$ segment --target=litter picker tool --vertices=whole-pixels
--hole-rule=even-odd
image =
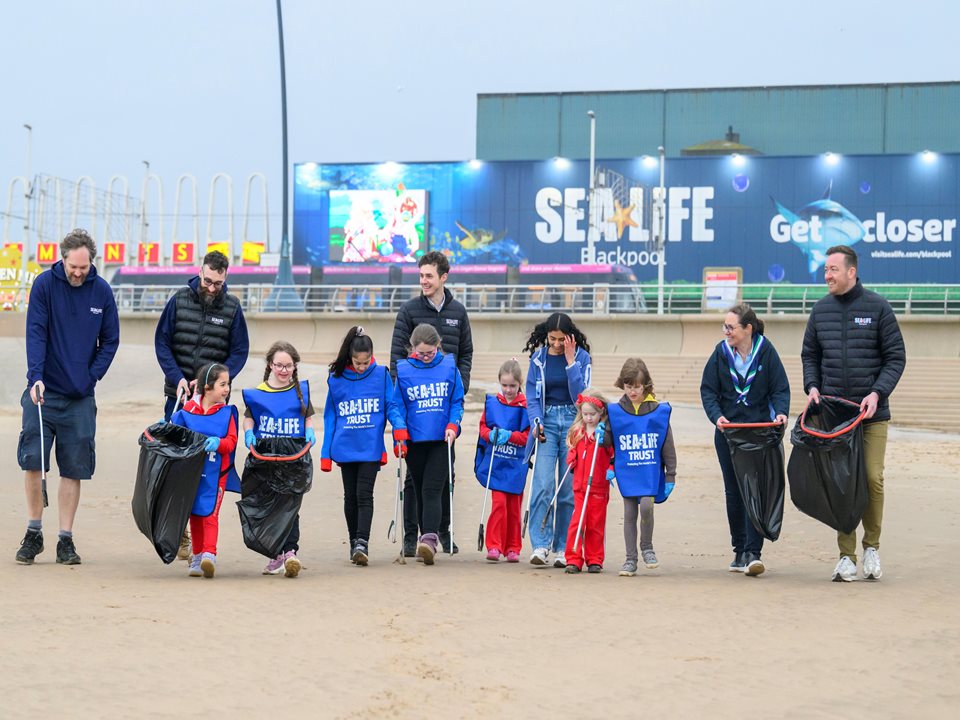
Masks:
[[[48,500],[45,453],[44,428],[42,414],[42,408],[43,396],[37,391],[37,403],[40,431],[40,449],[41,471],[41,488],[43,507],[48,507]],[[33,390],[37,390],[36,384]]]
[[[597,426],[594,433],[595,446],[589,472],[586,490],[573,547],[574,552],[577,553],[578,545],[582,539],[583,525],[591,487],[592,485],[597,454],[599,448],[602,443],[604,434],[604,425],[601,421]]]
[[[389,526],[387,536],[389,541],[393,543],[397,542],[396,532],[397,530],[400,512],[403,500],[403,480],[402,473],[403,457],[398,458],[397,477],[397,486],[394,516]]]
[[[547,511],[544,515],[541,525],[541,531],[545,529],[546,522],[551,509],[555,506],[560,490],[562,487],[571,470],[571,466],[568,466],[558,485],[556,486],[555,493],[551,501],[548,505]],[[554,528],[555,526],[555,516],[554,518]]]
[[[448,470],[449,488],[450,512],[450,551],[452,556],[454,545],[454,489],[453,476],[452,453],[452,441],[447,441]]]
[[[534,426],[535,439],[533,477],[535,480],[536,474],[536,467],[539,460],[539,455],[540,435],[542,430],[542,426],[538,418]],[[526,508],[523,516],[521,538],[525,537],[527,529],[533,492],[533,480],[531,480],[531,487],[528,496]]]
[[[481,513],[478,534],[478,551],[482,551],[484,539],[484,520],[486,509],[487,500],[490,492],[490,485],[492,473],[492,469],[496,452],[496,446],[491,441],[490,446],[491,451],[483,503]]]

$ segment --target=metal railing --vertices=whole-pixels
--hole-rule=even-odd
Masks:
[[[650,285],[464,285],[452,283],[447,286],[471,313],[539,313],[557,311],[581,314],[655,314],[657,310],[657,287]],[[353,312],[396,313],[402,304],[420,293],[419,286],[292,285],[282,287],[266,284],[230,286],[230,292],[238,297],[246,313],[295,310],[317,313]],[[960,315],[960,285],[870,285],[871,289],[886,297],[897,314]],[[742,300],[749,303],[761,314],[807,314],[826,291],[824,285],[741,285],[736,287]],[[161,313],[167,299],[182,285],[116,285],[113,289],[120,312]],[[669,314],[698,314],[707,310],[705,299],[708,290],[717,290],[700,284],[667,285],[664,296],[665,312]]]

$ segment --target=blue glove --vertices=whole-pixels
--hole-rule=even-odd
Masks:
[[[311,427],[307,427],[305,431],[305,437],[306,441],[314,445],[316,441],[316,435],[314,429]]]
[[[211,436],[207,438],[205,446],[205,452],[215,452],[219,449],[220,438]]]
[[[606,478],[608,482],[613,486],[615,478],[615,473],[614,469],[610,468],[606,471]]]
[[[605,432],[605,424],[601,420],[598,424],[595,430],[595,440],[597,444],[602,444]]]
[[[495,428],[491,431],[490,436],[492,441],[495,445],[500,446],[506,445],[509,441],[510,437],[512,433],[508,430],[501,428]]]
[[[256,442],[256,438],[254,433],[252,429],[246,431],[244,435],[244,442],[245,446],[249,449]]]

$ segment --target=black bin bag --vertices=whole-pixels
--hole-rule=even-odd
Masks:
[[[206,437],[184,427],[170,423],[160,423],[149,426],[139,437],[140,455],[132,503],[132,512],[138,528],[153,544],[158,555],[167,565],[175,560],[183,532],[187,524],[201,479],[206,458],[204,448]]]
[[[785,494],[784,453],[783,448],[784,425],[770,423],[728,424],[723,431],[729,447],[739,489],[749,518],[757,532],[767,539],[774,541],[778,539],[781,531]]]
[[[800,511],[843,533],[854,532],[860,521],[868,500],[868,493],[863,453],[862,414],[858,403],[831,396],[821,396],[820,404],[810,403],[801,415],[791,434],[792,451],[787,470],[792,501]]]
[[[241,500],[237,502],[244,543],[248,548],[269,558],[274,558],[279,554],[300,509],[303,494],[309,491],[312,485],[312,461],[310,451],[311,444],[302,438],[288,437],[260,438],[251,449],[246,459],[241,479]]]

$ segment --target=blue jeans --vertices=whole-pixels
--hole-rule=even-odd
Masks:
[[[566,478],[557,499],[554,524],[554,510],[549,507],[559,481],[566,470],[565,460],[568,450],[566,442],[567,433],[576,415],[576,411],[573,405],[547,406],[542,420],[546,441],[539,444],[531,491],[532,495],[528,527],[533,548],[545,548],[557,553],[563,553],[574,506],[573,481],[570,475]]]
[[[748,515],[737,480],[728,444],[725,437],[719,430],[715,430],[715,447],[724,480],[727,517],[734,553],[749,552],[755,553],[759,557],[762,551],[764,538],[755,528]]]

